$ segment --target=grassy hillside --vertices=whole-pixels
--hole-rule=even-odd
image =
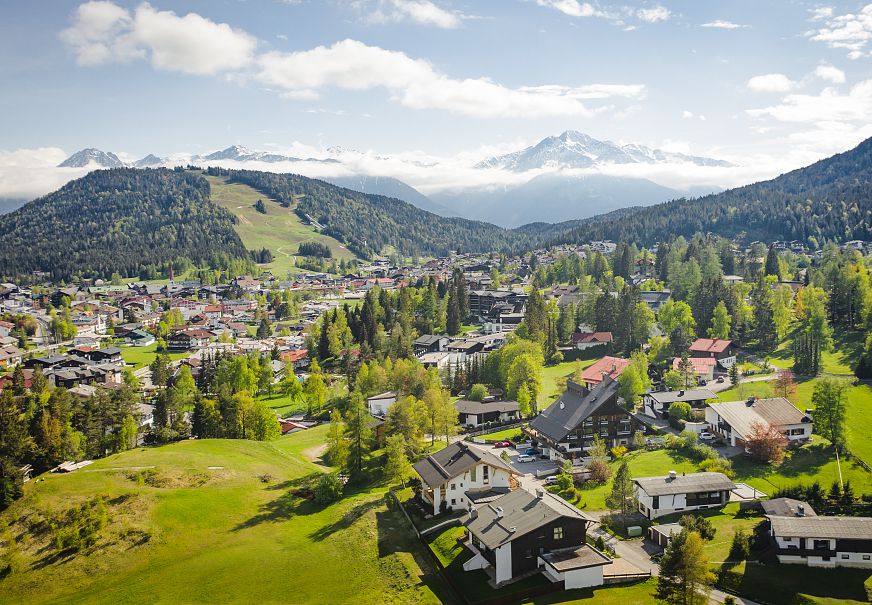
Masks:
[[[0,603],[352,603],[437,603],[445,591],[424,568],[420,544],[415,541],[399,512],[387,509],[382,485],[352,491],[339,503],[323,508],[293,493],[316,479],[322,470],[308,459],[325,437],[325,426],[268,443],[222,440],[188,441],[159,448],[141,449],[113,456],[73,474],[46,476],[44,481],[28,483],[26,496],[0,517],[18,540],[20,552],[18,570],[0,580]],[[97,495],[107,496],[110,521],[95,546],[77,555],[58,557],[39,518],[57,515],[74,504]]]
[[[293,259],[300,243],[311,241],[329,245],[335,259],[351,259],[355,256],[340,243],[333,238],[321,234],[311,227],[303,224],[292,208],[286,208],[248,186],[240,183],[227,183],[227,177],[204,176],[210,183],[212,201],[234,214],[238,220],[235,228],[247,249],[260,249],[265,247],[271,250],[275,258],[273,262],[265,266],[279,276],[283,276],[289,271],[297,272]],[[267,210],[266,214],[259,213],[253,206],[258,199],[263,199]]]

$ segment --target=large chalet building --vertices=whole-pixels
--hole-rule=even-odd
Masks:
[[[568,459],[579,465],[593,443],[594,437],[599,435],[608,447],[629,444],[634,431],[640,428],[638,421],[621,405],[622,400],[618,396],[618,382],[605,374],[601,381],[590,389],[571,380],[567,381],[567,389],[562,396],[522,429],[531,439],[550,459],[560,463]]]

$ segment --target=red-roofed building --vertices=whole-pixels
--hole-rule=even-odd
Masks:
[[[582,378],[585,384],[589,387],[599,384],[603,379],[603,374],[607,374],[611,378],[615,380],[620,376],[629,364],[630,360],[623,358],[609,356],[605,356],[584,370],[582,374]]]
[[[711,381],[714,377],[714,370],[718,360],[711,358],[689,357],[688,359],[696,376],[701,380]],[[681,358],[677,357],[673,359],[672,366],[674,370],[679,371],[679,366],[681,362]]]
[[[280,359],[286,364],[293,364],[294,369],[298,369],[308,367],[309,363],[308,354],[308,349],[295,349],[291,350],[285,350],[280,352]]]
[[[702,338],[699,338],[690,345],[689,349],[689,353],[692,358],[707,358],[714,359],[724,368],[729,368],[735,363],[736,359],[734,348],[731,340]]]
[[[611,344],[613,341],[613,336],[611,332],[577,332],[572,335],[572,342],[578,350],[583,350],[594,347]]]

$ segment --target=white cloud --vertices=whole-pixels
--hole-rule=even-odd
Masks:
[[[156,10],[148,3],[141,3],[132,13],[110,2],[93,0],[78,7],[71,27],[61,32],[60,37],[75,54],[79,64],[90,65],[111,62],[122,62],[149,57],[153,68],[199,75],[206,75],[242,69],[252,62],[256,45],[255,38],[224,23],[216,23],[195,13],[179,16],[173,12]]]
[[[760,92],[786,92],[790,90],[794,87],[795,83],[783,74],[774,73],[751,77],[747,83],[747,87],[752,90]]]
[[[58,164],[68,156],[62,149],[55,147],[6,151],[0,150],[0,199],[9,199],[30,200],[57,189],[70,180],[87,174],[88,169],[66,168],[56,168]]]
[[[587,17],[602,16],[604,15],[591,4],[586,2],[582,3],[577,0],[536,0],[537,5],[550,8],[555,9],[569,16],[576,17]]]
[[[485,78],[455,79],[437,71],[427,61],[412,58],[401,52],[366,45],[359,41],[348,39],[331,45],[293,53],[268,52],[258,59],[258,77],[269,85],[281,88],[291,98],[316,98],[323,88],[334,87],[350,90],[388,89],[392,99],[407,107],[418,109],[440,109],[475,117],[501,117],[590,116],[602,110],[587,107],[582,101],[618,98],[640,99],[645,95],[645,86],[598,84],[576,87],[552,85],[509,88]]]
[[[633,31],[635,26],[625,24],[625,19],[634,18],[647,23],[655,23],[668,20],[671,16],[671,12],[665,7],[661,5],[638,9],[627,6],[611,9],[603,9],[588,2],[580,2],[576,0],[535,0],[538,6],[554,9],[572,17],[594,17],[607,19],[615,24],[623,27],[625,31]]]
[[[816,10],[820,12],[813,12],[813,19],[826,21],[824,26],[808,34],[812,40],[825,43],[831,48],[848,50],[848,58],[857,59],[870,55],[866,48],[872,38],[872,4],[867,4],[857,13],[849,13],[844,15],[834,16],[831,8]]]
[[[846,77],[845,72],[831,65],[820,65],[815,70],[814,75],[819,78],[835,84],[840,84],[845,83]]]
[[[641,20],[650,23],[655,23],[668,20],[671,15],[670,11],[665,7],[659,5],[651,8],[641,9],[636,11],[635,15]]]
[[[833,15],[834,9],[831,7],[818,7],[810,10],[811,16],[811,20],[816,21],[823,20],[829,18]]]
[[[684,110],[682,114],[682,117],[686,119],[691,119],[694,117],[694,113],[690,111],[686,110]]]
[[[724,20],[717,20],[701,24],[701,27],[706,28],[725,29],[729,30],[742,28],[746,28],[747,26]]]
[[[859,124],[866,124],[872,112],[872,79],[858,82],[847,94],[842,94],[832,88],[825,88],[819,95],[801,94],[786,95],[779,104],[764,108],[748,110],[748,114],[754,117],[770,117],[781,122],[796,123],[855,122]]]
[[[442,28],[457,28],[460,24],[460,19],[458,15],[442,8],[428,0],[390,0],[382,2],[382,6],[370,17],[375,21],[402,21],[407,20],[424,25],[432,25]]]

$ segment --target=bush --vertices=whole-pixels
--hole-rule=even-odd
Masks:
[[[557,486],[561,493],[567,492],[574,487],[574,484],[572,476],[566,473],[561,472],[557,478]]]
[[[338,501],[342,495],[343,486],[337,473],[330,473],[322,476],[319,481],[315,489],[315,499],[319,504],[326,505]]]
[[[50,526],[54,534],[55,549],[59,552],[70,551],[79,551],[94,545],[99,538],[100,531],[108,524],[108,515],[104,497],[97,497],[72,508],[65,514],[52,521]]]
[[[616,459],[623,457],[628,451],[627,446],[619,445],[612,448],[611,451],[612,456]]]
[[[706,472],[720,472],[730,477],[734,476],[734,472],[732,468],[732,462],[728,459],[720,457],[714,457],[712,458],[707,458],[699,463],[700,470]]]
[[[696,531],[705,540],[713,540],[716,532],[710,520],[702,516],[688,515],[684,515],[679,519],[679,524],[691,531]]]
[[[699,462],[707,459],[719,458],[717,451],[711,446],[703,444],[697,444],[687,448],[690,456]]]
[[[605,483],[611,477],[613,470],[611,466],[607,462],[600,460],[594,460],[589,463],[587,467],[590,472],[590,477],[592,481],[599,483]]]

